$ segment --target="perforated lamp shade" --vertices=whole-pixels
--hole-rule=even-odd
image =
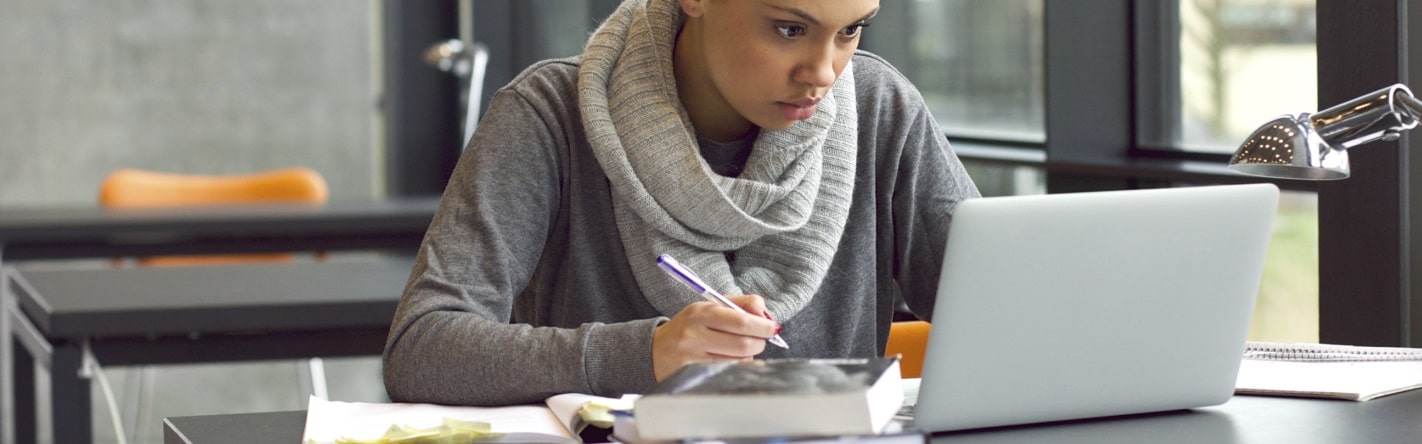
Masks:
[[[1308,122],[1308,114],[1297,117],[1281,116],[1263,125],[1248,137],[1236,152],[1230,162],[1230,169],[1251,175],[1318,180],[1333,180],[1347,178],[1349,174],[1349,164],[1347,152],[1324,144],[1313,132],[1312,126]]]
[[[1350,175],[1347,149],[1378,140],[1396,140],[1402,133],[1416,126],[1422,105],[1405,85],[1395,84],[1317,113],[1280,116],[1258,128],[1243,142],[1229,162],[1229,168],[1246,174],[1284,178],[1312,180],[1333,180],[1346,178]]]

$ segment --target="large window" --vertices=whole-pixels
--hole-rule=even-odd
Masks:
[[[1187,150],[1229,153],[1261,123],[1279,115],[1314,111],[1317,106],[1316,18],[1314,0],[1180,0],[1179,5],[1179,108],[1179,140],[1163,141]]]
[[[974,141],[987,141],[986,147],[1010,143],[1039,149],[1045,137],[1044,122],[1042,0],[972,1],[968,0],[881,2],[881,10],[866,33],[861,47],[887,59],[918,87],[940,125],[960,152],[971,152],[977,147]],[[985,196],[1045,193],[1045,179],[1040,166],[1025,162],[986,162],[967,159],[965,165]]]
[[[1176,2],[1153,2],[1152,13],[1140,13],[1133,35],[1152,35],[1166,51],[1140,45],[1135,70],[1140,91],[1124,91],[1138,102],[1135,118],[1149,122],[1127,132],[1140,148],[1226,154],[1258,124],[1277,114],[1314,110],[1316,99],[1315,28],[1312,0],[1269,1],[1251,0],[1182,0]],[[1042,156],[1023,156],[1022,148],[1035,149],[1058,136],[1047,132],[1044,83],[1046,64],[1044,6],[1041,0],[982,1],[941,0],[887,3],[866,34],[864,47],[889,59],[918,86],[986,196],[1047,192]],[[1318,337],[1317,196],[1310,191],[1289,191],[1284,194],[1250,337],[1261,340],[1316,341]],[[1085,104],[1066,108],[1063,112],[1092,119],[1099,110]],[[1095,141],[1086,140],[1050,150],[1070,151]],[[1105,126],[1130,129],[1131,122],[1121,119]],[[1104,188],[1146,186],[1138,180]],[[1174,186],[1210,183],[1193,179]],[[1064,26],[1091,26],[1087,21],[1077,21]],[[1148,186],[1173,185],[1165,180]]]
[[[1160,106],[1176,107],[1168,112],[1141,109],[1138,115],[1143,119],[1178,118],[1157,127],[1168,130],[1139,136],[1152,140],[1154,146],[1196,152],[1230,154],[1256,127],[1278,115],[1314,111],[1317,107],[1316,18],[1314,0],[1180,0],[1173,14],[1162,14],[1162,20],[1178,19],[1178,26],[1160,27],[1178,30],[1175,41],[1177,59],[1158,61],[1177,73],[1178,88],[1162,88],[1179,94],[1172,100],[1160,101]],[[1318,341],[1318,241],[1317,196],[1310,192],[1286,192],[1282,197],[1251,332],[1252,339],[1284,341]]]
[[[862,47],[888,59],[916,84],[946,132],[954,137],[1040,142],[1044,139],[1042,0],[975,1],[971,0],[881,2],[881,11],[865,35]]]
[[[1314,182],[1244,177],[1222,168],[1237,134],[1248,131],[1252,123],[1232,123],[1246,112],[1266,116],[1325,108],[1394,83],[1422,83],[1422,72],[1413,63],[1422,44],[1422,19],[1415,1],[1369,2],[1318,0],[1313,4],[1291,1],[1228,2],[1135,0],[1045,3],[1047,137],[1045,162],[1049,192],[1169,185],[1173,183],[1228,183],[1270,181],[1290,191],[1318,194],[1281,205],[1280,222],[1287,225],[1294,207],[1305,217],[1316,210],[1316,266],[1303,265],[1285,278],[1294,282],[1318,282],[1317,339],[1326,342],[1368,345],[1415,345],[1422,335],[1422,288],[1410,277],[1422,275],[1422,262],[1413,258],[1422,227],[1412,222],[1422,210],[1422,195],[1409,180],[1422,172],[1422,157],[1405,154],[1418,151],[1422,138],[1411,136],[1350,151],[1354,174],[1349,180]],[[1271,82],[1216,76],[1217,83],[1209,83],[1211,69],[1237,76],[1272,70],[1283,79]],[[1316,62],[1297,57],[1310,38],[1314,41]],[[1212,69],[1208,52],[1200,49],[1212,40],[1220,60]],[[1316,90],[1318,103],[1285,103]],[[1238,58],[1245,53],[1253,61],[1273,62],[1259,69]],[[1279,108],[1244,110],[1268,101],[1280,104]],[[1230,37],[1207,38],[1211,29]],[[1283,91],[1266,91],[1275,84],[1287,86]]]

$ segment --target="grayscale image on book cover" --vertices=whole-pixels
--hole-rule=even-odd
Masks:
[[[894,358],[875,358],[873,359],[822,360],[787,359],[783,360],[761,360],[741,362],[708,362],[687,365],[648,394],[778,394],[789,393],[800,394],[833,393],[862,390],[873,385],[894,362]]]

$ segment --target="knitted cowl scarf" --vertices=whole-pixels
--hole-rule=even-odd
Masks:
[[[582,57],[577,86],[583,124],[596,157],[610,181],[615,217],[627,258],[642,294],[660,312],[670,317],[690,303],[701,300],[696,293],[658,269],[656,257],[668,253],[724,294],[757,294],[765,298],[772,315],[782,322],[791,318],[810,302],[831,264],[847,218],[854,181],[857,146],[857,116],[852,68],[846,67],[812,117],[779,131],[760,131],[742,174],[737,179],[716,175],[700,155],[694,131],[678,97],[672,55],[676,37],[684,18],[676,0],[628,0],[592,35]],[[732,262],[724,252],[735,251]]]

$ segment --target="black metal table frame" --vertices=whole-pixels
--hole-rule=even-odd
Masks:
[[[438,198],[423,197],[365,201],[335,202],[323,205],[259,205],[186,209],[110,210],[93,207],[55,208],[0,208],[0,266],[6,261],[41,259],[92,258],[166,254],[341,250],[411,250],[419,244],[438,205]],[[13,443],[17,437],[28,437],[29,429],[22,430],[14,415],[17,406],[14,380],[26,375],[11,374],[20,336],[37,337],[17,320],[8,286],[0,275],[0,444]],[[82,344],[61,344],[56,348],[36,355],[49,356],[47,364],[67,365]],[[106,339],[102,346],[89,345],[97,355],[112,357],[113,351],[134,347],[119,340]],[[295,331],[291,340],[303,343],[318,340]],[[22,333],[11,340],[11,331]]]
[[[256,360],[377,355],[382,350],[388,327],[368,317],[334,316],[317,327],[274,325],[258,316],[235,316],[226,324],[207,329],[189,327],[187,334],[146,334],[144,325],[133,325],[131,332],[116,331],[105,335],[46,334],[18,302],[31,296],[13,267],[3,271],[5,285],[10,293],[5,302],[4,316],[11,329],[14,349],[12,363],[15,436],[18,443],[37,441],[35,374],[36,363],[48,369],[51,379],[51,410],[55,442],[86,442],[92,440],[90,385],[85,367],[85,355],[90,352],[99,362],[109,366],[220,362]],[[387,302],[384,309],[392,312],[398,296],[396,291]],[[176,310],[171,316],[184,316]],[[347,319],[351,325],[342,326]]]

